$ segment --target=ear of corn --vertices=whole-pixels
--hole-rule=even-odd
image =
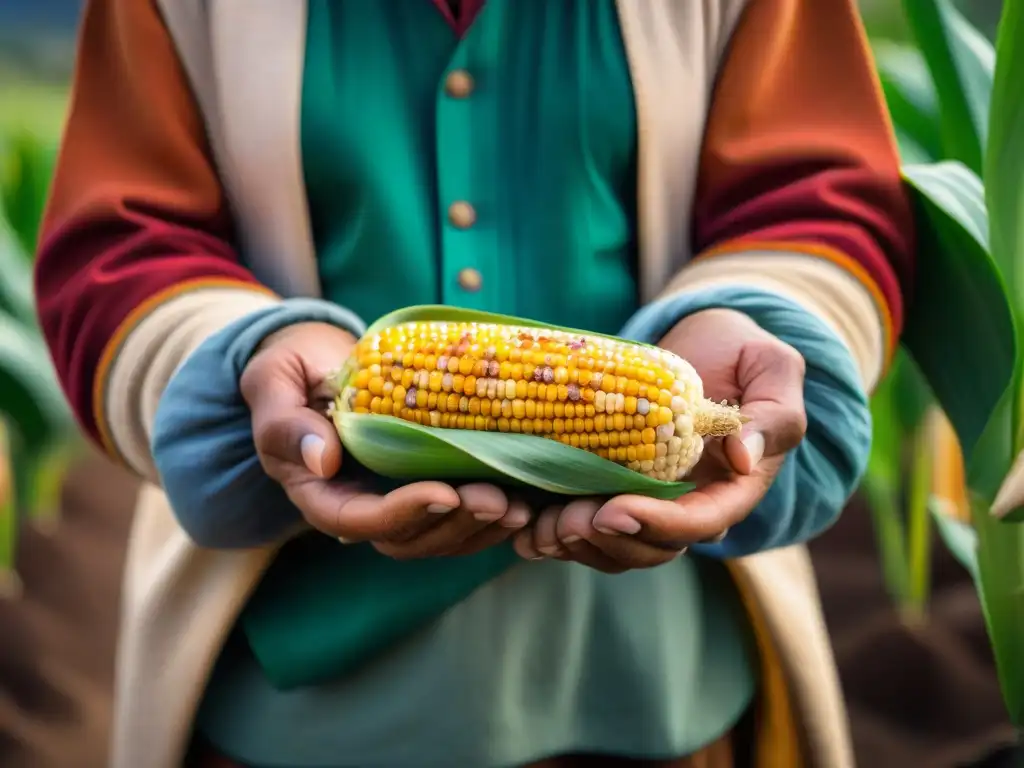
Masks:
[[[348,451],[374,471],[391,477],[500,476],[567,494],[634,492],[673,497],[685,490],[680,482],[701,456],[705,437],[737,433],[743,421],[738,409],[704,399],[700,378],[689,363],[660,348],[570,329],[546,327],[524,320],[444,307],[420,307],[401,311],[380,320],[364,335],[339,378],[333,417]],[[395,447],[404,442],[438,458],[427,466],[397,458]],[[368,429],[376,434],[376,446],[366,439]]]

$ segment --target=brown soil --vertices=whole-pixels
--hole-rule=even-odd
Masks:
[[[868,513],[855,503],[838,524],[811,547],[849,703],[859,766],[867,768],[953,768],[978,761],[1013,737],[1002,706],[978,602],[965,572],[937,546],[932,620],[924,627],[912,629],[899,622],[883,592]],[[93,456],[75,468],[66,486],[60,527],[51,536],[28,530],[22,541],[18,565],[25,589],[21,600],[0,603],[0,766],[7,768],[103,768],[106,759],[114,649],[122,562],[136,485],[125,474]]]
[[[136,485],[127,475],[100,458],[89,458],[74,468],[64,489],[61,524],[49,535],[27,528],[21,538],[18,565],[24,592],[19,600],[0,601],[0,764],[5,768],[102,768],[106,763],[115,637],[118,619],[121,571]]]
[[[1004,709],[981,611],[973,585],[963,568],[936,542],[934,549],[933,590],[928,622],[913,628],[899,619],[884,591],[868,510],[854,502],[835,527],[812,544],[811,550],[850,712],[858,765],[873,768],[953,768],[976,763],[1013,740],[1013,732]]]

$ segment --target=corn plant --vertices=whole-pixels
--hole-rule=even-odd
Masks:
[[[61,471],[74,452],[75,441],[70,416],[56,381],[45,345],[35,319],[31,281],[32,258],[52,162],[51,154],[25,133],[0,146],[0,339],[0,533],[0,593],[10,593],[18,583],[13,571],[19,527],[26,521],[49,524],[57,507]]]
[[[1022,518],[1018,510],[1001,522],[990,514],[991,504],[1016,455],[1024,448],[1022,368],[1017,343],[1024,314],[1024,110],[1017,95],[1024,75],[1024,6],[1015,0],[1005,3],[995,49],[947,0],[903,0],[903,10],[915,45],[876,45],[876,60],[904,162],[904,177],[914,197],[919,231],[919,265],[902,354],[872,400],[876,438],[863,490],[872,506],[887,585],[906,617],[923,621],[927,597],[932,521],[945,542],[976,580],[1003,693],[1013,724],[1024,729],[1024,527],[1007,523]]]

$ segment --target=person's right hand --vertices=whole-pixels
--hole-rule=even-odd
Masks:
[[[240,391],[251,411],[255,446],[264,471],[281,485],[310,526],[345,543],[370,542],[383,554],[399,559],[469,554],[496,545],[531,522],[530,510],[520,502],[511,502],[499,488],[485,484],[471,484],[456,488],[440,482],[415,482],[383,495],[368,492],[356,483],[332,480],[342,465],[342,444],[331,421],[323,415],[332,396],[327,379],[347,358],[357,342],[350,334],[326,323],[305,323],[289,327],[266,338],[248,364],[240,380]]]

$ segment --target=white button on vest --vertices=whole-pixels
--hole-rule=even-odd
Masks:
[[[448,211],[449,220],[452,225],[460,229],[468,229],[476,222],[476,212],[472,205],[464,201],[458,201],[451,204]]]
[[[453,71],[448,74],[445,80],[445,91],[450,98],[461,99],[467,98],[473,92],[475,84],[472,76],[464,70],[459,69]]]
[[[458,275],[458,283],[463,290],[470,292],[478,291],[482,286],[482,275],[476,269],[466,268],[460,271]]]

